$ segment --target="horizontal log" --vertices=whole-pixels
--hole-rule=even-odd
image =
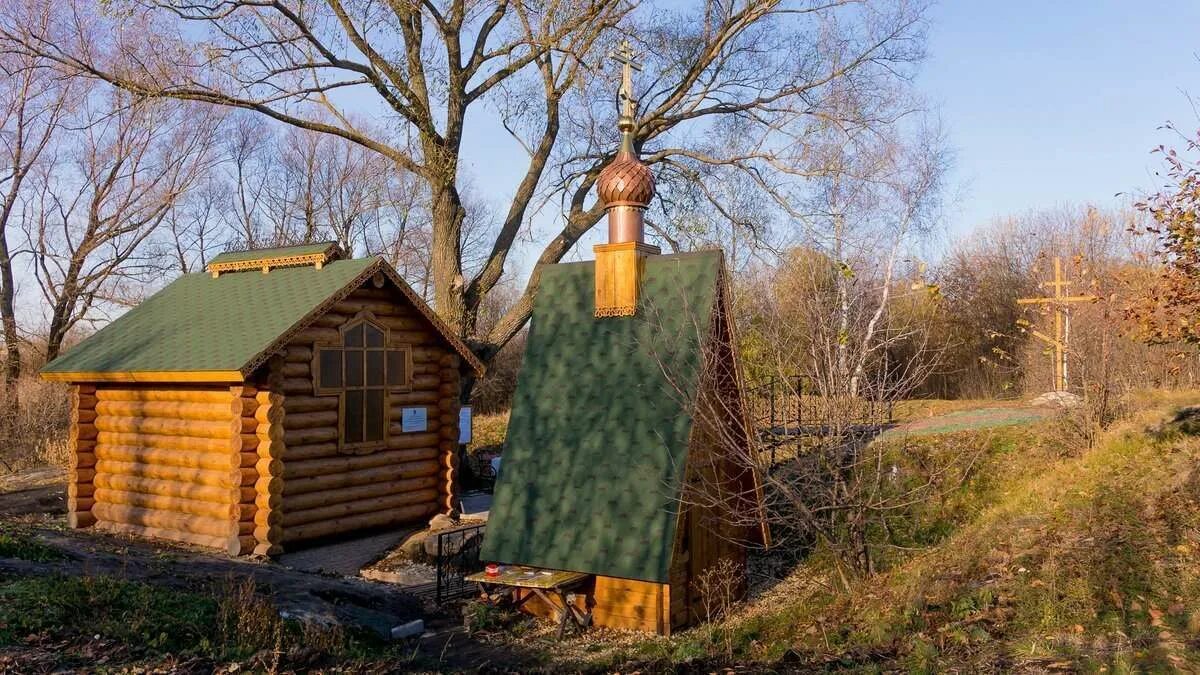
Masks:
[[[79,440],[93,440],[97,438],[98,433],[98,429],[95,423],[80,423],[71,425],[70,434],[71,437]]]
[[[415,346],[430,346],[440,344],[442,340],[441,336],[430,330],[409,330],[409,319],[398,319],[391,317],[379,317],[379,323],[389,329],[389,341],[393,344],[405,344]]]
[[[283,365],[280,370],[280,374],[284,377],[293,378],[303,378],[308,379],[311,374],[311,369],[309,363],[295,362],[290,362]]]
[[[287,506],[289,510],[301,511],[328,505],[420,490],[436,489],[438,481],[434,475],[426,477],[361,485],[289,496]]]
[[[325,521],[363,514],[390,510],[409,505],[433,503],[438,495],[435,489],[424,489],[383,496],[341,502],[309,509],[299,510],[290,505],[283,515],[282,522],[286,533],[289,528],[319,521]]]
[[[217,403],[229,403],[234,396],[227,388],[217,389],[136,389],[101,388],[96,391],[96,397],[101,401],[163,401]]]
[[[244,485],[244,475],[247,471],[251,477],[250,484],[257,478],[257,471],[252,467],[246,470],[229,467],[211,468],[180,466],[146,461],[145,453],[135,452],[144,449],[132,448],[127,453],[125,448],[103,448],[95,469],[98,474],[120,475],[167,480],[225,488],[236,488]]]
[[[285,377],[280,380],[278,387],[281,392],[287,396],[298,394],[311,394],[313,391],[313,384],[311,379],[307,378],[289,378]]]
[[[446,367],[457,371],[461,366],[461,357],[458,353],[451,351],[447,351],[442,357],[440,361],[441,364]]]
[[[97,387],[94,383],[81,383],[71,386],[72,394],[91,394],[95,392]]]
[[[293,338],[293,342],[305,344],[318,343],[339,343],[341,338],[338,330],[331,328],[309,327],[297,333]]]
[[[431,459],[377,467],[372,467],[339,473],[318,475],[301,478],[286,479],[283,486],[284,506],[286,511],[289,496],[369,484],[432,476],[438,472],[438,463]]]
[[[428,390],[426,391],[413,391],[402,393],[390,393],[388,397],[389,403],[392,407],[393,415],[398,410],[398,406],[427,405],[434,405],[439,401],[440,397],[436,390]]]
[[[297,429],[305,429],[325,427],[331,427],[336,429],[339,419],[339,414],[337,409],[308,412],[298,412],[287,415],[283,422],[283,427],[288,430]]]
[[[96,410],[87,408],[81,409],[73,405],[70,416],[70,424],[85,424],[94,422],[97,415]]]
[[[231,400],[228,405],[224,403],[186,402],[170,401],[145,401],[105,400],[97,403],[96,412],[103,416],[138,418],[163,418],[181,420],[214,421],[228,420],[231,416],[233,405]]]
[[[345,517],[332,520],[314,522],[285,529],[283,539],[284,543],[317,538],[372,527],[378,527],[403,523],[420,521],[436,512],[435,504],[421,504]]]
[[[313,319],[310,325],[314,327],[323,328],[339,328],[348,318],[347,316],[333,312],[328,312]]]
[[[90,497],[94,494],[95,486],[95,482],[91,483],[68,483],[67,488],[67,492],[68,498],[83,497]]]
[[[286,446],[311,444],[329,442],[338,440],[339,434],[339,430],[335,427],[324,427],[320,428],[310,428],[288,429],[284,430],[284,442]]]
[[[289,344],[284,354],[284,362],[299,362],[310,363],[313,357],[313,350],[308,345]]]
[[[256,452],[243,452],[237,453],[227,449],[222,452],[214,452],[168,448],[154,448],[141,445],[129,445],[101,443],[96,446],[95,453],[98,460],[112,460],[153,465],[157,464],[170,466],[219,470],[228,470],[254,466],[258,459]]]
[[[234,432],[234,424],[241,433],[242,418],[231,419],[227,416],[224,420],[216,421],[151,417],[126,417],[107,415],[102,415],[96,421],[95,425],[100,431],[159,435],[163,436],[214,439],[229,439]]]
[[[305,460],[296,460],[290,459],[284,463],[282,475],[286,481],[292,479],[335,474],[350,471],[380,467],[411,461],[427,459],[436,453],[435,448],[420,448],[418,449],[379,451],[364,455],[344,455],[332,458]]]
[[[97,446],[106,445],[129,446],[205,454],[219,454],[226,455],[240,447],[240,437],[237,446],[228,435],[224,438],[203,438],[187,436],[175,436],[129,432],[101,431],[97,438]]]
[[[94,409],[98,401],[98,400],[94,393],[87,394],[82,394],[72,397],[72,407],[82,410],[87,410]]]
[[[85,512],[90,511],[96,502],[95,497],[69,497],[67,501],[67,507],[70,512]]]
[[[68,481],[78,483],[91,483],[96,475],[96,471],[95,468],[68,468]]]
[[[432,375],[414,375],[411,379],[411,388],[416,391],[427,390],[436,392],[441,382],[439,377]]]
[[[98,501],[92,510],[100,521],[153,528],[160,528],[195,534],[222,538],[231,534],[232,521],[226,518],[205,517],[194,514],[151,509],[135,506]]]
[[[207,535],[161,527],[152,527],[127,523],[101,521],[96,523],[97,528],[105,531],[147,538],[178,542],[210,549],[220,550],[235,556],[249,552],[254,548],[256,541],[252,536],[243,536],[239,537]]]
[[[232,504],[253,501],[256,495],[254,487],[246,487],[222,485],[208,485],[197,482],[191,482],[118,473],[101,473],[96,476],[94,483],[98,488],[155,495],[166,497],[223,504]]]
[[[392,425],[391,434],[387,441],[387,448],[399,450],[421,448],[436,448],[438,443],[438,435],[435,433],[404,433],[400,431],[400,425]]]
[[[286,447],[282,440],[266,438],[260,438],[256,451],[260,458],[282,459],[283,455],[286,450]]]
[[[335,396],[328,396],[318,397],[299,395],[291,395],[283,398],[283,407],[286,412],[285,417],[297,413],[337,410],[339,406],[339,398]]]
[[[286,446],[284,453],[284,457],[286,461],[291,461],[338,456],[340,453],[337,443],[321,443],[319,444],[311,444],[291,446]]]
[[[330,312],[352,317],[363,311],[371,312],[378,319],[386,316],[393,317],[406,317],[410,315],[408,309],[394,300],[384,298],[376,299],[352,296],[331,305]]]
[[[254,505],[260,509],[279,510],[282,505],[282,493],[278,490],[270,492],[258,492],[253,501]]]
[[[80,468],[89,468],[94,467],[97,460],[94,452],[79,451],[78,449],[71,453],[69,457],[68,464],[69,468],[79,469]]]
[[[68,514],[67,523],[69,528],[78,529],[92,526],[96,524],[97,520],[94,514],[90,511],[82,511],[72,512]]]
[[[216,502],[186,499],[175,497],[137,492],[130,492],[98,487],[94,497],[98,503],[142,508],[162,512],[168,512],[228,521],[236,515],[236,504],[228,502]]]

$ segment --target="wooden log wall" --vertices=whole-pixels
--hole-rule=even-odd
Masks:
[[[118,387],[105,385],[95,388],[94,419],[89,430],[80,424],[79,439],[93,433],[95,463],[93,475],[92,513],[98,528],[161,538],[225,550],[234,555],[253,551],[256,545],[255,532],[256,483],[263,464],[259,458],[256,413],[257,402],[251,389],[239,387]]]
[[[283,463],[281,477],[281,543],[302,541],[365,528],[420,521],[451,509],[458,433],[458,358],[428,323],[395,289],[375,287],[369,282],[323,314],[290,342],[281,358],[269,362],[268,387],[282,394]],[[343,454],[339,449],[339,396],[314,396],[312,362],[316,342],[339,343],[339,328],[366,309],[390,332],[390,341],[412,345],[412,391],[388,394],[388,441],[385,448]],[[426,406],[428,426],[424,432],[405,433],[400,429],[403,407]]]
[[[72,404],[69,437],[69,462],[67,491],[68,503],[68,525],[72,528],[81,528],[91,526],[96,522],[92,510],[94,504],[96,456],[95,452],[97,431],[94,423],[96,416],[96,386],[88,384],[80,384],[72,387]]]

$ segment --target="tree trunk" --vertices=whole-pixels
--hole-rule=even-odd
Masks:
[[[468,308],[465,301],[463,274],[461,264],[461,234],[465,213],[458,191],[452,178],[438,185],[432,185],[432,235],[430,269],[433,287],[435,308],[440,316],[459,337],[467,337],[473,323],[472,316],[474,308]]]

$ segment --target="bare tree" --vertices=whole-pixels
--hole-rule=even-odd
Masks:
[[[10,242],[11,226],[19,216],[19,201],[31,172],[42,159],[57,133],[61,132],[60,123],[69,110],[70,97],[87,85],[81,82],[72,86],[55,73],[48,62],[23,54],[0,55],[0,121],[0,187],[3,191],[0,201],[0,315],[5,343],[4,384],[10,401],[14,401],[12,387],[21,374],[21,337],[16,318],[14,260],[17,254]]]
[[[540,276],[536,267],[521,297],[485,336],[478,329],[477,316],[484,299],[501,280],[513,246],[535,210],[554,199],[561,201],[560,227],[543,243],[537,266],[560,261],[603,214],[591,193],[598,173],[611,159],[615,148],[611,85],[597,68],[610,44],[633,32],[646,56],[646,83],[635,145],[662,176],[662,186],[721,180],[720,166],[741,174],[777,207],[791,205],[795,181],[828,171],[808,157],[808,139],[815,129],[834,124],[849,128],[887,126],[900,114],[894,96],[872,94],[904,86],[910,65],[921,57],[924,3],[887,0],[740,0],[730,3],[710,0],[686,11],[622,0],[538,4],[452,0],[390,3],[210,1],[143,0],[126,3],[119,22],[107,20],[76,0],[58,23],[44,28],[13,10],[0,27],[0,37],[17,49],[46,56],[82,76],[102,79],[143,96],[179,98],[250,110],[281,122],[343,138],[375,152],[422,181],[430,204],[430,278],[437,311],[487,359],[527,322]],[[489,242],[487,258],[472,275],[464,265],[464,223],[469,213],[460,193],[464,132],[475,111],[491,102],[526,156],[513,158],[514,191]],[[346,112],[346,89],[372,96],[399,132],[382,135],[355,123]],[[863,103],[846,118],[833,103],[835,89],[858,92]],[[702,142],[715,131],[739,144]],[[100,47],[114,34],[116,57]]]
[[[124,281],[141,278],[158,267],[152,259],[141,258],[145,243],[168,218],[180,198],[209,167],[220,120],[193,107],[170,102],[141,100],[116,90],[89,100],[80,115],[80,131],[59,141],[64,149],[56,163],[43,167],[22,208],[24,229],[34,261],[33,272],[49,309],[46,343],[46,359],[56,358],[70,329],[107,303],[126,304]]]

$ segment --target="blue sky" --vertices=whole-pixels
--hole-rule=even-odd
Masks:
[[[1200,126],[1187,94],[1200,98],[1200,2],[1082,1],[988,1],[946,1],[932,9],[927,60],[917,85],[940,109],[950,142],[957,152],[953,182],[963,188],[947,214],[950,237],[960,237],[995,217],[1066,203],[1119,204],[1123,199],[1113,195],[1154,188],[1158,158],[1149,152],[1156,144],[1174,142],[1174,136],[1157,128],[1170,119],[1186,130]]]

